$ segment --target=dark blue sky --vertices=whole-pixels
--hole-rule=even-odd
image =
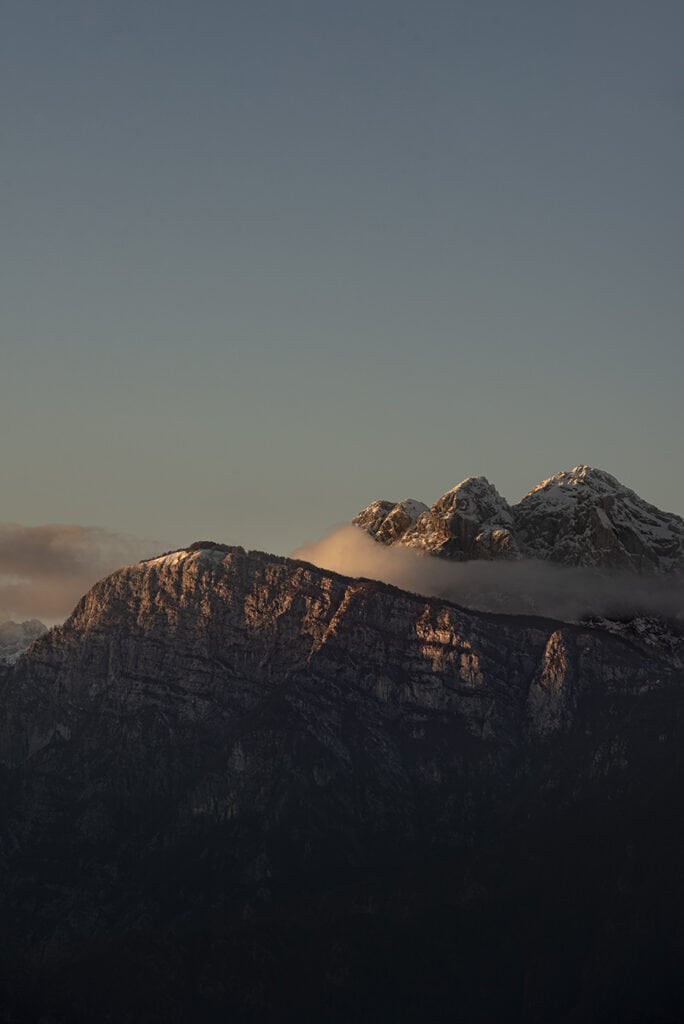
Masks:
[[[681,463],[683,353],[684,9],[680,2],[261,3],[4,0],[0,44],[1,358],[2,520],[94,523],[178,543],[208,536],[284,552],[377,497],[432,499],[467,475],[484,473],[513,501],[541,478],[581,462],[605,467],[655,503],[684,515]]]

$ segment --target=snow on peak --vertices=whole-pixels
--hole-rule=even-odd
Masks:
[[[145,560],[138,565],[165,567],[169,568],[178,567],[185,563],[212,563],[219,564],[225,559],[226,555],[233,551],[232,547],[214,542],[195,542],[188,547],[165,553],[157,557]]]
[[[533,495],[543,492],[557,500],[562,500],[566,497],[573,499],[580,489],[587,488],[604,493],[628,490],[613,476],[605,471],[585,465],[579,465],[568,471],[562,471],[542,481],[536,485],[523,497],[522,502]]]
[[[559,473],[536,486],[513,508],[519,539],[531,556],[546,559],[560,564],[633,569],[639,571],[671,572],[684,568],[684,521],[649,504],[606,471],[580,464],[568,472]]]

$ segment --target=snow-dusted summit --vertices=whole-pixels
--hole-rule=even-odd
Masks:
[[[430,509],[418,502],[407,503],[373,502],[352,521],[380,542],[405,546],[450,560],[535,558],[561,565],[620,569],[667,574],[684,571],[684,519],[663,511],[645,501],[607,472],[581,464],[569,471],[559,473],[534,486],[517,505],[510,506],[485,477],[469,477],[447,492]],[[410,504],[414,515],[397,516],[396,510]]]

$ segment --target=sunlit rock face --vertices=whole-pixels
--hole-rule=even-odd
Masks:
[[[554,693],[564,688],[558,651],[583,650],[585,683],[603,694],[610,685],[641,688],[653,672],[636,649],[598,631],[566,625],[561,647],[552,620],[482,615],[438,600],[419,597],[379,583],[351,580],[304,563],[218,545],[186,549],[126,568],[95,585],[64,625],[51,630],[14,669],[4,695],[2,761],[14,766],[80,732],[82,716],[107,706],[134,712],[167,703],[177,723],[220,732],[221,717],[251,713],[264,699],[279,695],[289,680],[296,680],[295,691],[308,692],[314,706],[339,700],[365,703],[382,717],[389,708],[450,715],[455,726],[481,738],[485,723],[488,737],[516,745],[524,739],[529,721],[529,688],[534,684]],[[605,658],[611,660],[608,676],[602,677]]]
[[[651,799],[678,778],[682,737],[682,674],[667,658],[606,632],[543,619],[480,614],[373,582],[349,579],[302,562],[211,544],[200,545],[120,570],[93,587],[64,625],[52,630],[0,676],[0,779],[3,789],[0,847],[0,937],[13,954],[0,981],[14,998],[68,1007],[56,1020],[95,1019],[128,1020],[281,1019],[278,1000],[287,998],[302,1019],[326,1019],[331,1003],[342,1008],[333,1019],[367,1019],[369,955],[394,968],[377,991],[376,1019],[435,1019],[457,995],[468,1019],[513,1020],[525,976],[533,1019],[556,1019],[545,970],[529,977],[529,959],[545,956],[548,912],[580,979],[593,978],[585,959],[608,935],[612,958],[619,961],[622,937],[602,892],[626,885],[642,830],[636,807],[648,806],[651,843],[663,824]],[[574,876],[585,886],[592,867],[598,875],[588,939],[578,926]],[[510,974],[494,987],[475,980],[490,973],[493,942]],[[533,923],[523,944],[504,908],[513,906]],[[396,1004],[397,976],[408,992],[406,1006]],[[478,509],[493,495],[485,485],[477,489]],[[597,822],[588,810],[598,801],[607,811]],[[40,983],[14,990],[37,969]],[[23,1019],[48,1019],[44,1004]],[[636,815],[625,836],[625,805]],[[441,986],[428,985],[438,963]]]
[[[371,504],[356,516],[353,523],[365,530],[375,539],[384,544],[392,544],[407,532],[429,508],[423,503],[410,499],[406,499],[396,504],[386,501],[378,501]]]
[[[484,477],[468,478],[445,494],[415,521],[382,541],[406,546],[428,554],[459,561],[471,559],[540,559],[558,565],[616,569],[667,574],[684,571],[684,519],[653,507],[606,472],[579,465],[569,472],[562,472],[538,484],[517,505],[510,506]],[[378,539],[373,527],[373,510],[392,504],[376,501],[354,519],[354,523]]]

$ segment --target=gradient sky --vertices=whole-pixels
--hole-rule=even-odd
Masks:
[[[3,0],[0,39],[0,249],[0,398],[2,521],[74,522],[133,532],[172,547],[205,537],[285,552],[378,497],[432,500],[468,474],[485,475],[512,501],[543,477],[581,462],[603,467],[661,507],[684,515],[682,440],[684,209],[684,5],[678,2],[486,2],[276,2]]]

